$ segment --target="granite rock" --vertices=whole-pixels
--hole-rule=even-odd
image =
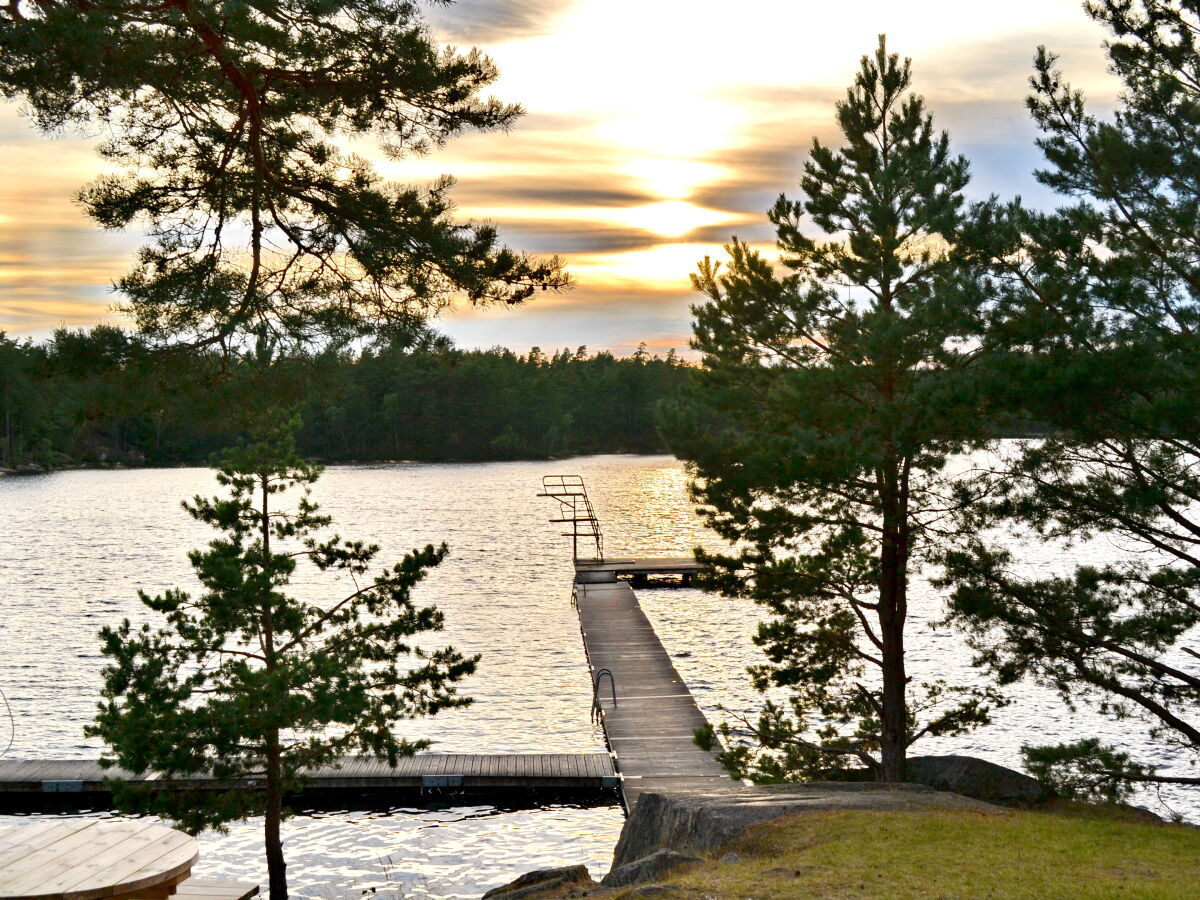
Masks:
[[[906,763],[907,778],[911,782],[985,801],[1010,806],[1030,806],[1050,800],[1052,794],[1045,786],[1030,776],[979,758],[953,755],[910,757]]]
[[[623,829],[614,855],[613,870],[664,849],[670,849],[682,854],[702,854],[738,836],[750,826],[788,814],[810,811],[874,809],[881,810],[965,809],[1002,814],[1003,810],[987,803],[917,785],[883,785],[875,783],[816,782],[812,783],[750,787],[737,786],[709,792],[685,794],[642,793]]]
[[[483,900],[535,900],[542,897],[560,896],[573,888],[591,889],[597,886],[584,865],[570,866],[532,871],[522,875],[513,881],[489,891],[483,895]]]
[[[601,883],[606,888],[620,887],[656,881],[669,872],[688,864],[703,862],[700,857],[682,854],[670,849],[661,849],[640,858],[614,867],[604,878]]]

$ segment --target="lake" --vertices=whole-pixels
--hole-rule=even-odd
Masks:
[[[572,576],[569,543],[548,521],[555,505],[536,497],[543,473],[582,474],[603,526],[608,555],[688,555],[697,544],[718,546],[691,511],[682,465],[671,457],[599,456],[556,462],[337,466],[327,470],[313,492],[341,536],[381,544],[380,562],[391,562],[413,547],[446,541],[452,554],[418,589],[418,600],[436,603],[446,614],[446,631],[420,642],[484,655],[477,672],[463,688],[475,705],[400,725],[404,736],[431,738],[435,752],[590,752],[604,749],[602,734],[590,723],[591,687],[569,590]],[[217,490],[210,471],[203,469],[74,471],[0,480],[0,510],[7,538],[0,547],[0,686],[10,701],[15,724],[9,758],[95,758],[101,749],[80,732],[94,714],[102,661],[95,632],[107,622],[148,619],[136,593],[194,584],[184,552],[207,542],[213,533],[183,513],[181,499]],[[284,826],[290,880],[296,890],[320,898],[357,897],[369,887],[404,886],[408,897],[472,898],[526,870],[584,861],[596,876],[605,871],[623,819],[618,807],[585,808],[345,811],[297,817]],[[754,605],[680,588],[638,590],[644,607],[706,715],[719,721],[721,707],[748,713],[759,703],[743,670],[759,657],[749,638],[760,614]],[[1070,714],[1053,694],[1031,685],[1017,685],[992,725],[963,738],[923,742],[915,753],[964,752],[1016,766],[1020,745],[1095,734],[1148,755],[1140,722],[1114,723],[1086,711]],[[909,669],[917,679],[979,680],[959,635],[930,625],[941,616],[941,599],[920,580],[912,586]],[[233,826],[228,836],[204,835],[197,875],[240,877],[261,871],[261,827],[252,822]],[[1102,541],[1073,549],[1071,559],[1033,544],[1024,553],[1030,564],[1047,569],[1123,551]],[[1162,799],[1195,821],[1200,807],[1185,791],[1169,790]],[[298,577],[296,591],[314,599],[330,586],[327,579]],[[0,708],[0,751],[9,740],[9,726]]]

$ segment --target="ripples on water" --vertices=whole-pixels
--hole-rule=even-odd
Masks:
[[[422,640],[429,647],[451,643],[464,652],[484,654],[477,673],[464,687],[476,705],[401,725],[405,736],[433,738],[435,752],[591,752],[604,749],[602,735],[589,724],[591,689],[570,594],[570,550],[558,527],[547,524],[554,506],[535,497],[543,473],[583,474],[602,522],[608,555],[687,555],[695,545],[717,546],[692,513],[682,466],[670,457],[601,456],[556,463],[414,464],[331,467],[314,491],[341,536],[380,543],[380,562],[389,563],[414,546],[447,541],[452,554],[418,589],[418,600],[436,603],[446,615],[446,632]],[[101,665],[96,632],[104,623],[147,617],[135,593],[194,584],[184,551],[204,544],[214,534],[181,511],[180,499],[217,490],[206,469],[61,472],[41,477],[0,479],[0,506],[8,538],[0,547],[0,686],[9,697],[18,723],[10,758],[95,757],[101,748],[80,734],[94,713]],[[292,879],[314,896],[342,897],[347,879],[381,879],[386,858],[402,881],[448,897],[472,896],[532,867],[588,861],[594,874],[604,871],[622,821],[617,808],[505,811],[477,808],[430,812],[320,814],[292,819],[284,832]],[[639,590],[643,605],[707,716],[719,720],[718,705],[749,713],[759,704],[744,669],[761,658],[749,640],[760,613],[755,606],[686,589]],[[996,714],[994,725],[962,738],[922,742],[915,752],[965,752],[1016,766],[1021,742],[1066,740],[1093,733],[1150,757],[1140,722],[1115,723],[1085,711],[1070,715],[1054,695],[1028,684],[1011,690],[1017,702]],[[959,635],[929,626],[941,616],[940,598],[926,585],[915,583],[908,642],[910,671],[919,678],[939,675],[953,682],[979,680]],[[261,870],[260,833],[253,823],[232,826],[229,836],[205,836],[201,866],[206,875],[242,875]],[[1075,559],[1103,559],[1121,551],[1103,542],[1075,550],[1072,560],[1033,544],[1023,552],[1033,566],[1062,568]],[[1178,790],[1163,795],[1192,819],[1200,818],[1200,806]],[[298,579],[297,592],[315,598],[330,582]],[[0,716],[0,748],[9,735]]]

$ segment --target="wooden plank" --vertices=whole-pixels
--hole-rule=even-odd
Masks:
[[[167,834],[148,839],[144,833],[132,840],[116,846],[71,874],[79,878],[63,878],[64,889],[79,900],[85,900],[89,897],[102,898],[113,892],[107,885],[117,885],[116,893],[126,893],[155,887],[187,875],[198,858],[198,850],[194,837],[166,828]]]
[[[178,884],[172,900],[247,900],[259,893],[259,884],[189,878]]]
[[[61,869],[69,868],[71,855],[79,848],[93,843],[97,846],[108,846],[105,842],[116,843],[126,836],[115,832],[105,837],[98,837],[91,834],[98,820],[91,819],[59,820],[36,842],[34,851],[9,858],[0,868],[0,884],[4,884],[6,888],[23,889],[27,879],[40,879],[43,873],[58,874]],[[54,857],[48,861],[45,855],[48,851]],[[59,869],[54,868],[57,861]],[[151,827],[147,823],[143,828]]]
[[[61,839],[61,820],[45,819],[27,826],[20,826],[6,829],[0,833],[0,877],[7,870],[18,871],[14,865],[20,860]]]

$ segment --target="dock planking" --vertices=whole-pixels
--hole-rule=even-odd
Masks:
[[[693,732],[707,723],[683,679],[679,675],[628,583],[618,581],[603,583],[576,582],[575,590],[585,649],[593,675],[606,668],[614,674],[617,702],[613,703],[606,678],[599,693],[604,731],[622,778],[622,790],[627,809],[631,811],[641,793],[648,791],[684,792],[703,791],[730,784],[729,777],[711,753],[701,750],[692,741]],[[594,564],[577,564],[577,571],[596,572]],[[663,560],[665,572],[677,561]]]
[[[644,585],[650,577],[679,576],[685,585],[690,583],[690,579],[704,568],[692,557],[673,558],[606,558],[602,560],[581,559],[575,561],[576,581],[583,583],[613,583],[621,576],[631,576],[635,585]]]
[[[395,767],[373,757],[347,757],[335,766],[322,767],[305,773],[305,791],[356,790],[360,791],[422,789],[430,786],[428,779],[452,779],[451,784],[438,785],[475,793],[494,791],[510,792],[519,790],[588,792],[598,794],[616,787],[616,775],[611,756],[605,753],[563,754],[420,754],[399,759]],[[0,799],[50,793],[108,794],[107,778],[180,790],[205,788],[207,779],[199,776],[173,779],[154,773],[136,775],[117,769],[104,769],[94,760],[34,760],[0,759]]]

